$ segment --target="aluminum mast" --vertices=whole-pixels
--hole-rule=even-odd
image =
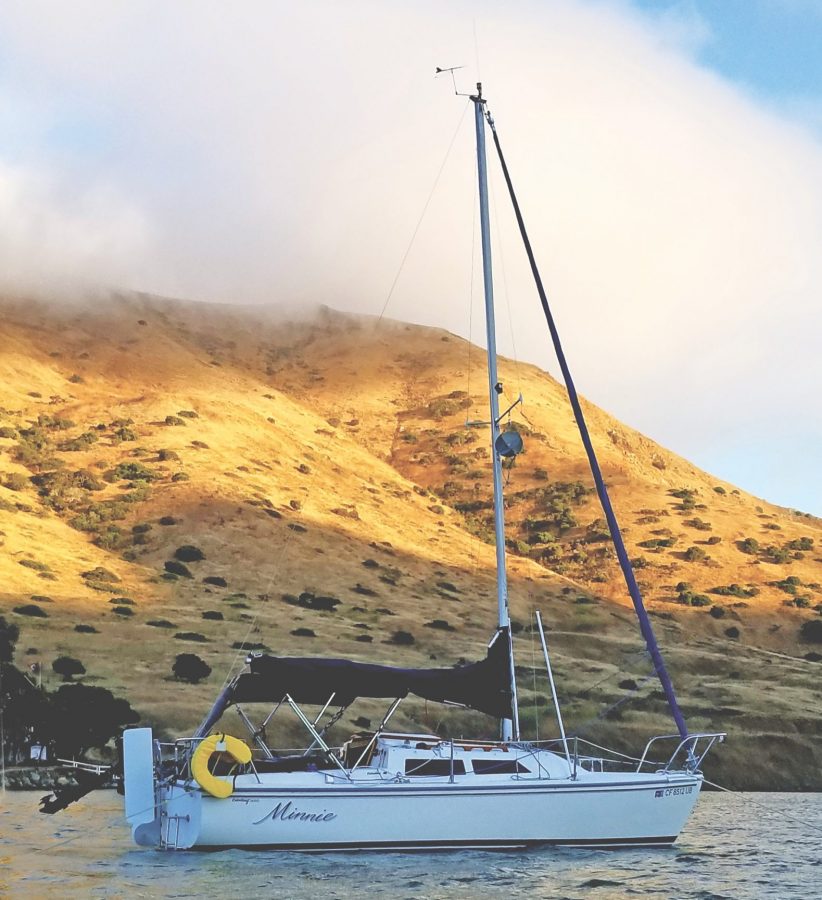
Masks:
[[[501,719],[501,736],[503,740],[519,739],[518,709],[509,613],[505,549],[503,488],[502,481],[502,460],[497,448],[497,440],[500,434],[499,421],[499,396],[502,391],[502,384],[498,381],[489,214],[485,141],[485,101],[482,97],[481,83],[477,83],[477,93],[469,98],[474,102],[476,137],[477,165],[486,325],[490,410],[491,416],[491,436],[497,583],[498,621],[500,629],[505,629],[509,643],[511,664],[512,705],[513,719]]]

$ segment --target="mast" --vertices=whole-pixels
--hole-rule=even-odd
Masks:
[[[511,640],[505,550],[503,485],[502,478],[502,460],[497,448],[497,440],[500,434],[499,421],[499,396],[502,392],[502,384],[498,381],[493,287],[485,142],[485,101],[482,97],[481,83],[477,83],[477,93],[470,98],[474,104],[475,118],[478,183],[486,324],[490,411],[491,417],[491,452],[493,468],[493,489],[496,559],[498,615],[499,629],[505,631],[509,646],[511,673],[513,719],[501,719],[501,738],[505,741],[519,738],[519,726],[513,654]]]

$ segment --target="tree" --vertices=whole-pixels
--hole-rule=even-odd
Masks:
[[[69,682],[73,680],[73,676],[86,674],[86,670],[82,663],[77,659],[66,656],[61,656],[54,660],[52,664],[52,668],[55,673],[62,676],[63,681]]]
[[[13,661],[15,646],[19,636],[19,626],[7,622],[6,618],[0,615],[0,663],[10,663]]]
[[[58,757],[67,758],[80,756],[91,748],[102,748],[126,726],[138,722],[140,718],[127,701],[116,697],[105,688],[80,684],[61,685],[51,696],[51,736]]]
[[[9,663],[0,663],[0,704],[3,710],[3,744],[0,748],[0,753],[7,763],[17,763],[26,759],[28,746],[33,742],[45,742],[50,731],[47,725],[50,708],[49,699],[45,691],[36,687],[19,669]]]
[[[822,643],[822,620],[815,619],[804,622],[800,629],[800,636],[802,640],[808,643]]]
[[[201,561],[205,559],[205,555],[201,549],[192,545],[183,545],[175,550],[174,557],[181,562],[186,563]]]
[[[212,670],[210,666],[196,654],[187,653],[183,653],[178,655],[172,667],[172,671],[176,679],[190,683],[195,684],[206,678],[210,675]]]

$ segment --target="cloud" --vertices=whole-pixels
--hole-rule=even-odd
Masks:
[[[41,296],[64,296],[97,289],[102,284],[128,284],[139,279],[139,264],[144,262],[147,240],[146,225],[140,213],[113,189],[99,183],[86,190],[68,191],[44,172],[19,166],[8,166],[0,162],[0,221],[2,229],[0,244],[0,290],[10,294],[24,295],[32,292]]]
[[[465,64],[459,83],[469,88],[481,73],[581,392],[632,424],[732,481],[735,469],[721,448],[753,443],[784,447],[801,420],[804,435],[822,436],[819,407],[809,386],[820,383],[819,241],[822,236],[822,147],[810,128],[763,105],[695,62],[694,53],[709,36],[686,4],[664,18],[643,15],[624,2],[395,4],[246,2],[233,8],[214,2],[55,5],[30,1],[0,9],[0,98],[0,121],[14,123],[13,109],[36,110],[14,132],[17,161],[0,159],[0,229],[14,236],[15,280],[78,277],[190,297],[265,303],[326,303],[360,312],[379,313],[467,101],[454,97],[448,81],[431,78],[435,65]],[[474,215],[473,124],[469,109],[386,313],[467,334]],[[498,175],[493,186],[499,240],[495,259],[502,350],[550,367],[547,339]],[[752,473],[744,486],[790,503],[822,510],[822,496],[785,486],[763,467],[760,482]],[[791,467],[811,466],[808,452],[797,445]],[[482,339],[477,296],[473,338]]]

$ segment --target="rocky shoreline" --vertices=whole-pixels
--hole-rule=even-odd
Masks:
[[[61,767],[39,766],[41,767],[26,767],[6,768],[5,773],[5,786],[7,790],[20,791],[49,791],[59,787],[76,786],[78,783],[71,770]]]

